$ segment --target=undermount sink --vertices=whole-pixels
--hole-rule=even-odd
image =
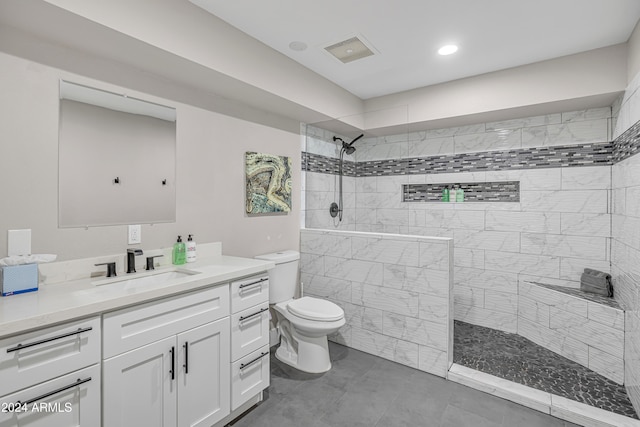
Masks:
[[[93,282],[92,283],[97,286],[111,284],[118,284],[127,287],[150,285],[155,285],[159,286],[175,280],[194,275],[199,274],[199,272],[181,269],[176,269],[174,270],[166,271],[148,272],[142,273],[138,276],[130,277],[119,277]]]

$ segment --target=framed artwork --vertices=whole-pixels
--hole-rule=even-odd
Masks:
[[[289,157],[253,152],[246,152],[245,157],[246,187],[246,211],[248,215],[286,212],[291,212],[291,161]]]

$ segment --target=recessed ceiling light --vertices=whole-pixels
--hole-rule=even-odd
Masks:
[[[307,44],[303,42],[299,41],[294,41],[289,44],[289,48],[295,51],[303,51],[307,49]]]
[[[458,50],[458,46],[454,45],[445,45],[438,50],[438,53],[441,55],[449,55],[454,53]]]

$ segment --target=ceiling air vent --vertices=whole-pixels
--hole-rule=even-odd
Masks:
[[[325,48],[325,50],[343,63],[347,63],[373,55],[375,53],[368,47],[357,37],[356,36],[334,44]]]

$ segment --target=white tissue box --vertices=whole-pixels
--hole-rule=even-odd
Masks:
[[[26,264],[22,265],[0,267],[0,286],[2,296],[6,296],[16,294],[34,291],[38,291],[38,268],[37,264]]]

